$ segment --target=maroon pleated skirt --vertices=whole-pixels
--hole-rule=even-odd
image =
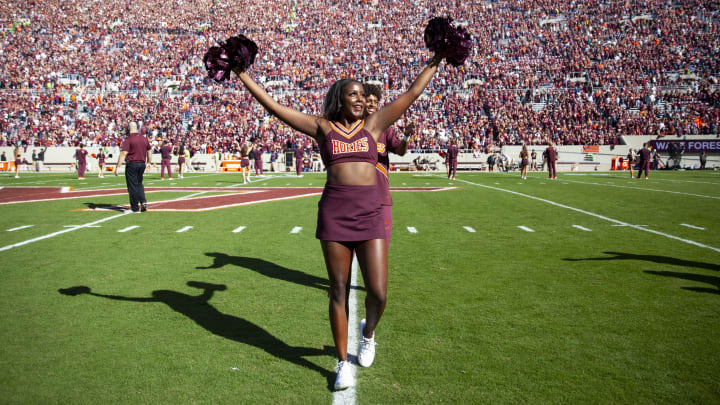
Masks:
[[[316,234],[317,239],[329,241],[347,242],[362,241],[376,239],[385,239],[385,233],[378,192],[376,185],[363,186],[332,184],[326,184],[318,205],[318,212]]]

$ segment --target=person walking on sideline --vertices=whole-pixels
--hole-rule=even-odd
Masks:
[[[449,142],[446,153],[447,153],[448,175],[448,179],[455,180],[456,176],[458,160],[460,139],[449,140]]]
[[[80,143],[79,147],[76,151],[76,155],[78,174],[78,179],[84,179],[84,174],[86,170],[87,166],[87,156],[88,152],[84,148],[84,144]]]
[[[19,178],[19,171],[21,163],[22,153],[20,148],[19,143],[15,146],[13,154],[15,158],[14,160],[15,172],[15,178]]]
[[[97,155],[99,171],[98,177],[100,178],[104,178],[104,173],[106,164],[107,152],[105,148],[104,147],[100,147],[100,148]]]
[[[125,176],[130,202],[130,209],[134,212],[143,212],[147,211],[147,203],[143,183],[143,175],[147,164],[151,162],[152,155],[151,146],[148,140],[139,133],[137,123],[131,122],[129,125],[129,136],[123,141],[119,158],[114,171],[115,176],[118,176],[118,170],[124,162],[126,165]]]
[[[630,177],[633,178],[634,176],[634,168],[636,161],[636,155],[632,148],[630,148],[627,157],[628,165],[630,172]]]
[[[164,139],[160,150],[161,156],[161,180],[164,180],[165,176],[165,171],[167,170],[169,180],[172,180],[171,160],[172,156],[172,144],[166,139]]]
[[[523,179],[527,179],[527,174],[529,165],[528,158],[529,156],[526,145],[523,145],[519,156],[521,160],[521,178]]]
[[[648,179],[648,175],[649,173],[651,160],[650,159],[651,154],[648,148],[646,143],[644,143],[642,148],[639,152],[639,168],[637,178],[640,178],[644,169],[645,173],[645,179]]]
[[[556,172],[556,165],[557,153],[553,142],[550,142],[548,146],[545,151],[545,161],[547,161],[548,170],[550,179],[557,179]]]

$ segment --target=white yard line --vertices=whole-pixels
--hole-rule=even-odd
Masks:
[[[243,226],[239,226],[239,227],[233,230],[232,233],[239,233],[245,229],[247,227]]]
[[[701,230],[706,230],[704,229],[706,228],[693,225],[682,223],[679,225],[694,229]]]
[[[176,233],[182,233],[187,231],[193,228],[193,226],[186,226],[176,231]]]
[[[296,234],[300,233],[300,232],[302,229],[302,227],[295,227],[289,232],[292,234]]]
[[[119,230],[116,232],[124,233],[134,229],[139,228],[139,226],[135,225],[134,226],[130,226]]]
[[[414,227],[407,227],[407,229],[410,233],[417,234],[418,232],[416,228]]]
[[[464,226],[462,227],[468,231],[468,232],[472,233],[476,233],[476,230],[473,228],[468,226]]]
[[[591,229],[583,227],[584,226],[578,225],[571,225],[575,228],[585,231],[589,232],[592,231]]]
[[[13,232],[15,231],[24,229],[29,228],[35,226],[33,225],[23,225],[25,226],[21,226],[5,230],[8,232]]]
[[[503,192],[510,193],[515,195],[532,199],[539,201],[562,208],[574,211],[611,222],[617,225],[626,226],[642,231],[651,233],[686,243],[695,246],[720,252],[720,248],[707,245],[688,239],[683,238],[637,225],[630,224],[622,221],[584,210],[558,203],[553,201],[538,197],[514,191],[496,187],[485,185],[464,180],[459,180],[468,184]]]
[[[535,232],[534,230],[528,227],[524,226],[519,226],[517,227],[527,232]]]
[[[200,192],[199,192],[182,197],[176,199],[176,201],[179,200],[183,200],[190,199],[197,196],[209,193],[209,191],[202,191]]]
[[[348,357],[355,382],[355,385],[341,391],[335,391],[333,397],[332,405],[354,405],[356,402],[356,387],[358,383],[358,378],[357,367],[351,360],[351,349],[356,358],[356,352],[358,345],[359,333],[358,328],[359,322],[357,314],[357,288],[358,262],[356,257],[353,257],[351,269],[351,286],[348,301],[349,308],[348,329]]]
[[[711,196],[699,194],[690,193],[649,188],[643,187],[627,186],[611,184],[604,183],[600,183],[586,182],[575,180],[565,180],[563,181],[581,184],[594,185],[603,186],[632,189],[644,191],[650,191],[657,192],[690,196],[714,199],[719,199],[720,201],[720,196]]]
[[[31,239],[2,247],[1,246],[0,251],[8,250],[38,241],[54,237],[65,233],[74,231],[80,229],[94,226],[97,224],[117,218],[129,214],[127,213],[122,213],[114,216],[104,218],[96,221],[70,228]]]

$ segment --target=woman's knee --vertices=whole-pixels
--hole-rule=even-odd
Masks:
[[[374,286],[370,285],[366,285],[366,299],[380,305],[384,305],[387,301],[387,286],[379,285]]]
[[[334,282],[330,284],[329,293],[329,297],[332,301],[345,303],[346,299],[347,289],[347,284],[343,282]]]

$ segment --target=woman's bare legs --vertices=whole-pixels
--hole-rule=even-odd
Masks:
[[[362,272],[366,291],[365,306],[366,315],[365,316],[366,321],[363,335],[368,338],[373,337],[374,331],[381,318],[386,306],[387,300],[388,267],[387,260],[387,245],[385,239],[375,239],[359,243],[355,249],[360,267]]]
[[[349,284],[350,267],[352,258],[352,247],[339,242],[327,241],[321,241],[322,248],[328,274],[330,285],[330,292],[329,313],[332,332],[339,360],[342,361],[347,361],[348,319],[346,308],[346,302],[347,288]]]

